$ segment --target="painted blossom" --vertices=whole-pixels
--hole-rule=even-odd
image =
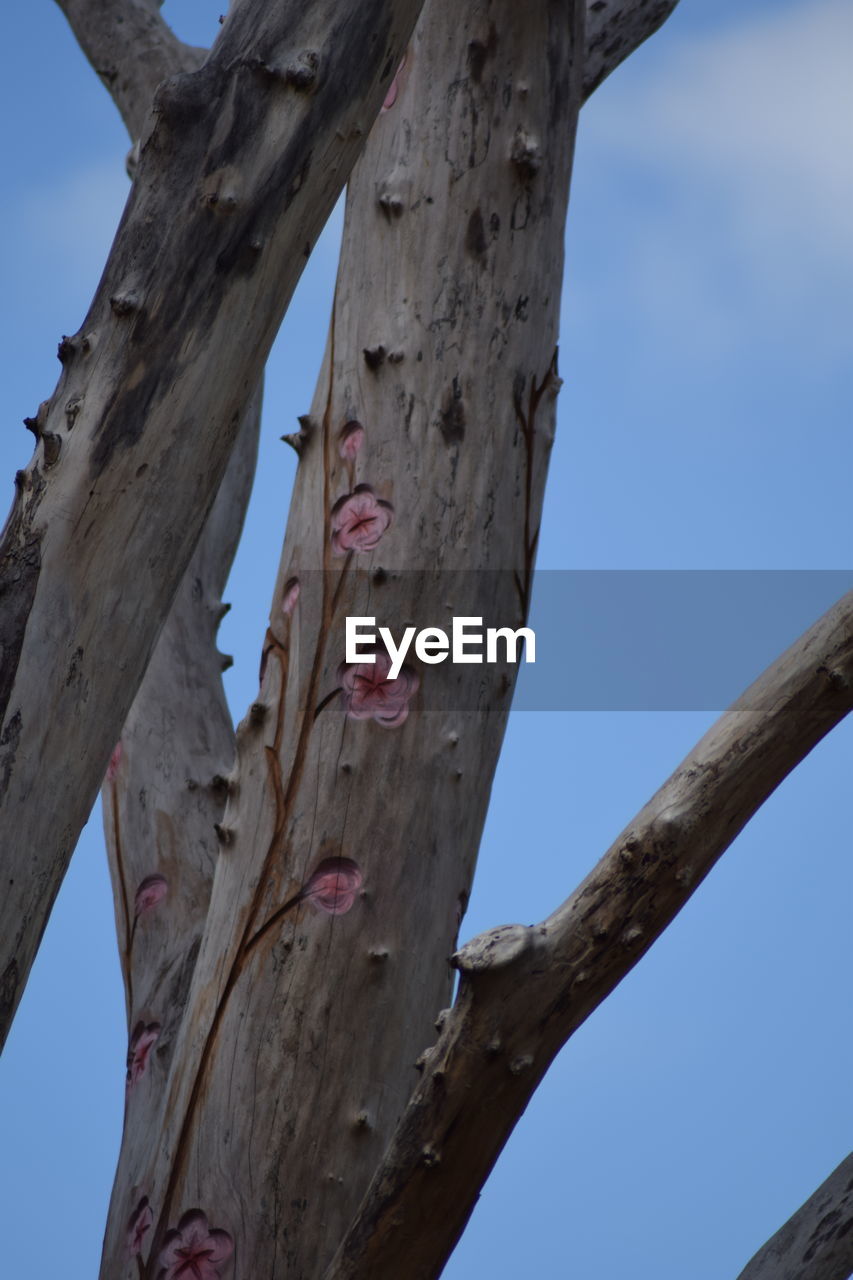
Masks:
[[[161,1026],[157,1021],[147,1024],[140,1021],[135,1025],[130,1041],[127,1058],[127,1068],[126,1087],[128,1091],[139,1081],[146,1071],[150,1052],[159,1037]]]
[[[168,890],[168,882],[163,875],[155,873],[142,880],[137,889],[135,897],[135,913],[137,917],[158,904],[166,897]]]
[[[123,748],[120,739],[115,746],[109,760],[106,773],[106,782],[111,783],[115,781],[122,758],[123,754]]]
[[[158,1280],[220,1280],[220,1266],[230,1258],[234,1247],[232,1237],[227,1231],[209,1227],[207,1217],[201,1210],[195,1209],[184,1214],[176,1227],[166,1233],[163,1247],[158,1258],[159,1265]]]
[[[339,456],[346,461],[353,462],[364,441],[365,432],[363,426],[356,420],[349,420],[344,426],[341,432],[339,447]]]
[[[390,85],[383,103],[382,111],[386,111],[391,109],[395,103],[399,92],[401,75],[406,63],[406,55],[404,54],[403,58],[398,68]]]
[[[343,915],[351,909],[362,884],[362,874],[357,864],[349,858],[333,857],[321,861],[301,891],[299,897],[308,901],[320,911],[333,915]]]
[[[361,552],[373,551],[392,521],[393,509],[390,503],[378,498],[369,485],[359,485],[352,493],[340,499],[332,509],[332,544],[336,552],[342,554],[350,551]]]
[[[129,1221],[127,1229],[127,1246],[131,1257],[141,1254],[145,1235],[151,1228],[153,1224],[153,1213],[147,1196],[143,1196],[136,1207]]]
[[[386,653],[377,653],[376,662],[345,665],[338,669],[346,715],[355,720],[372,719],[384,727],[393,728],[402,725],[408,717],[410,701],[419,688],[419,678],[411,668],[404,666],[396,678],[389,679],[391,660]]]
[[[281,607],[282,613],[286,616],[290,616],[295,608],[300,594],[300,586],[298,578],[292,577],[287,582],[284,588]]]

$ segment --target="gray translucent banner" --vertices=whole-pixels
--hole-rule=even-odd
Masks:
[[[853,586],[853,571],[777,571],[542,571],[535,574],[530,621],[537,638],[536,665],[521,664],[512,708],[519,710],[722,710],[742,694],[762,671]]]
[[[515,710],[593,711],[658,710],[719,711],[743,693],[758,675],[853,585],[853,571],[542,571],[534,575],[528,624],[535,632],[535,664],[519,661],[512,705]],[[343,573],[347,589],[327,585],[337,601],[329,636],[329,653],[344,659],[344,615],[370,615],[393,634],[396,644],[406,626],[443,628],[450,635],[454,616],[483,616],[483,627],[520,627],[529,586],[515,573],[389,571],[349,567]],[[418,661],[413,643],[406,659],[407,671],[417,673],[417,703],[423,711],[482,710],[510,696],[516,669],[509,663],[458,666],[448,659],[436,666]]]

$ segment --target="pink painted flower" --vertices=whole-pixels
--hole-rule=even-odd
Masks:
[[[362,884],[362,874],[357,864],[349,858],[333,857],[321,861],[301,891],[299,897],[307,900],[319,910],[332,915],[343,915],[351,909]]]
[[[106,773],[106,781],[110,783],[114,782],[117,776],[123,753],[122,743],[119,741],[114,748],[109,761]]]
[[[345,424],[341,432],[339,447],[339,456],[346,461],[353,462],[364,441],[365,432],[361,424],[354,419]]]
[[[390,503],[377,498],[370,486],[360,484],[352,493],[340,499],[332,509],[332,544],[336,552],[342,554],[349,551],[363,552],[372,551],[378,544],[391,522],[394,511]]]
[[[127,1229],[127,1246],[131,1257],[141,1254],[145,1235],[151,1228],[153,1224],[153,1214],[147,1196],[143,1196],[136,1207],[129,1221]]]
[[[419,678],[411,668],[404,666],[396,679],[389,679],[391,661],[386,653],[377,653],[375,663],[364,663],[345,665],[338,669],[347,717],[358,720],[373,719],[385,728],[397,727],[406,721],[409,711],[409,702],[418,690]]]
[[[298,600],[300,592],[300,586],[298,578],[292,576],[285,585],[282,599],[281,610],[284,615],[288,616],[292,614]]]
[[[126,1087],[128,1091],[140,1080],[147,1068],[150,1052],[159,1037],[161,1027],[159,1023],[153,1022],[147,1025],[141,1021],[135,1025],[131,1038],[127,1058],[127,1068]]]
[[[233,1252],[233,1239],[227,1231],[209,1227],[206,1215],[198,1209],[185,1213],[180,1220],[176,1229],[169,1230],[166,1234],[163,1247],[158,1258],[160,1269],[157,1280],[220,1280],[220,1265],[228,1260]]]
[[[168,890],[168,882],[163,875],[155,873],[145,878],[139,885],[135,897],[135,913],[137,917],[158,904],[166,897]]]
[[[400,77],[406,63],[406,55],[404,54],[403,58],[388,89],[382,108],[383,112],[391,109],[395,103],[397,98],[400,86]]]

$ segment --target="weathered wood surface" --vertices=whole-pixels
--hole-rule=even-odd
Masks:
[[[676,7],[678,0],[587,0],[584,76],[583,92],[585,99],[643,42],[660,28]]]
[[[740,1274],[737,1280],[848,1280],[853,1273],[853,1154],[847,1156],[817,1190],[755,1255]]]
[[[219,845],[215,826],[222,821],[235,754],[235,735],[221,680],[224,660],[215,641],[223,611],[222,593],[239,537],[254,472],[260,411],[260,392],[249,406],[220,490],[158,642],[112,758],[102,792],[106,841],[113,885],[120,959],[125,983],[128,1025],[126,1100],[121,1152],[113,1193],[121,1214],[129,1199],[137,1210],[142,1197],[135,1193],[134,1178],[139,1152],[163,1124],[164,1087],[204,927]]]
[[[198,1212],[234,1242],[234,1274],[318,1277],[348,1225],[416,1079],[414,1065],[451,990],[450,958],[467,895],[511,691],[503,673],[491,668],[444,668],[444,710],[432,710],[439,668],[421,669],[394,709],[395,728],[347,716],[340,672],[344,615],[377,611],[395,627],[415,611],[441,624],[452,614],[490,614],[517,626],[526,605],[558,387],[555,360],[565,206],[582,77],[563,0],[540,0],[523,10],[505,0],[459,7],[440,0],[425,15],[351,185],[332,327],[324,372],[299,442],[300,464],[266,645],[264,676],[256,703],[238,731],[238,753],[208,921],[169,1082],[165,1131],[153,1135],[133,1193],[147,1197],[154,1217],[144,1256],[148,1276],[186,1214]],[[346,520],[358,500],[373,505],[379,539],[372,550]],[[111,1226],[102,1274],[122,1276],[119,1225],[135,1210],[130,1200]],[[314,873],[335,858],[342,880],[323,897]]]
[[[56,0],[84,53],[113,99],[134,142],[140,138],[151,108],[155,92],[161,81],[198,68],[208,51],[189,46],[177,38],[160,13],[160,0]]]
[[[222,476],[248,393],[258,383],[265,357],[305,260],[362,145],[417,16],[420,0],[368,0],[355,7],[337,0],[269,5],[262,0],[241,0],[232,7],[210,56],[199,70],[164,82],[157,94],[131,195],[94,301],[80,330],[59,344],[63,370],[56,390],[31,421],[39,442],[33,460],[18,477],[17,494],[0,545],[0,840],[5,891],[0,902],[0,1039],[4,1039],[61,879]]]
[[[458,996],[433,1049],[423,1057],[423,1073],[356,1218],[324,1280],[431,1280],[438,1276],[475,1203],[482,1184],[545,1071],[563,1044],[652,945],[755,811],[813,746],[853,708],[853,596],[851,592],[774,663],[707,733],[566,902],[538,926],[506,925],[473,939],[454,956],[461,977]],[[794,1274],[825,1280],[818,1270]]]

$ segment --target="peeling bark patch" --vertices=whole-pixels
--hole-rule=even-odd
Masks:
[[[461,387],[458,378],[454,377],[452,386],[445,395],[443,405],[440,412],[438,424],[446,445],[460,444],[465,435],[466,419]]]
[[[466,250],[476,258],[482,259],[487,249],[487,243],[483,218],[479,206],[470,216],[467,227],[465,241]]]

